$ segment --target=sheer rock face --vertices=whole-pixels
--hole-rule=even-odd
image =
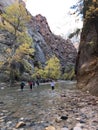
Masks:
[[[47,22],[46,18],[42,16],[40,14],[38,15],[34,17],[33,16],[32,23],[32,27],[39,33],[43,36],[44,40],[46,43],[46,47],[44,46],[42,46],[42,48],[46,56],[47,57],[51,57],[51,55],[55,54],[60,60],[60,61],[62,65],[62,66],[66,68],[67,65],[71,65],[74,66],[75,64],[76,57],[77,53],[75,48],[71,42],[70,40],[65,40],[59,36],[53,34],[50,29]]]
[[[75,48],[71,42],[70,40],[65,40],[63,39],[59,36],[54,35],[51,31],[48,25],[46,18],[40,15],[34,16],[36,17],[31,16],[32,18],[30,22],[28,24],[27,22],[27,27],[29,35],[30,35],[33,40],[32,47],[34,47],[35,51],[34,58],[35,59],[31,61],[32,67],[34,67],[34,62],[39,62],[44,65],[48,58],[49,59],[52,55],[56,55],[60,60],[62,67],[66,68],[67,67],[70,65],[74,67],[75,65],[75,63],[77,52]],[[6,56],[5,51],[8,48],[12,46],[13,42],[13,35],[6,31],[7,32],[0,30],[0,61],[3,61]],[[15,0],[2,0],[4,1],[0,1],[0,12],[1,14],[4,10],[4,7],[11,5]],[[23,0],[19,0],[20,3]],[[26,5],[23,2],[24,6]],[[28,13],[29,15],[29,12]]]
[[[14,3],[16,1],[14,0],[1,0],[0,3],[1,6],[4,7],[8,6]]]
[[[5,7],[9,6],[15,2],[15,1],[22,2],[25,7],[25,2],[21,0],[0,0],[0,12],[4,10],[4,6]]]
[[[79,45],[79,50],[77,60],[76,66],[77,65],[76,69],[77,77],[77,87],[82,89],[83,90],[88,91],[94,95],[98,96],[98,17],[96,14],[95,17],[92,19],[87,20],[84,24],[82,32],[80,46]],[[98,5],[98,3],[96,6],[97,9]]]

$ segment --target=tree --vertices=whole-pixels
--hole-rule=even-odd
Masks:
[[[8,63],[9,71],[10,69],[10,73],[11,85],[15,76],[17,63],[22,62],[23,57],[26,55],[30,56],[29,55],[31,54],[32,55],[34,51],[34,48],[33,50],[31,46],[32,44],[32,39],[28,34],[27,30],[26,25],[29,21],[30,19],[30,17],[27,12],[22,3],[20,3],[16,1],[15,3],[10,6],[6,8],[5,7],[5,11],[2,15],[1,13],[2,20],[3,19],[5,20],[1,23],[0,24],[1,29],[9,32],[13,37],[10,37],[10,40],[11,44],[10,48],[6,50],[7,54],[6,55],[6,60],[3,64]]]
[[[46,63],[46,65],[44,69],[47,79],[48,78],[58,79],[60,77],[61,73],[60,69],[61,69],[60,63],[59,59],[55,56],[51,57]]]
[[[73,10],[73,13],[69,13],[72,15],[76,15],[78,19],[78,15],[80,19],[81,18],[83,19],[81,20],[85,20],[83,22],[85,23],[89,20],[90,21],[94,20],[97,15],[98,17],[98,7],[97,9],[98,1],[96,0],[78,0],[78,2],[70,8],[72,9],[70,10]],[[77,29],[77,30],[69,35],[69,38],[71,38],[78,34],[79,34],[79,33],[81,30]],[[97,23],[96,20],[95,22]],[[77,31],[78,30],[78,32]]]
[[[80,32],[80,29],[78,28],[77,27],[76,31],[70,34],[69,33],[69,37],[68,35],[69,39],[73,38],[75,35],[77,38]]]
[[[5,31],[6,30],[7,30],[13,34],[14,34],[15,38],[14,36],[15,40],[17,37],[17,33],[18,35],[20,31],[20,34],[22,32],[27,28],[25,26],[30,19],[30,15],[28,15],[28,14],[22,3],[20,3],[16,1],[16,2],[8,7],[5,8],[5,12],[2,14],[1,15],[4,20],[3,25],[6,25],[6,26],[2,26],[4,27],[3,28],[5,27]],[[7,25],[7,27],[6,29],[6,27]]]
[[[83,20],[83,9],[84,5],[83,0],[77,0],[77,3],[76,3],[72,6],[69,8],[71,9],[69,14],[72,15],[76,16],[75,17],[75,20],[78,21],[79,21],[79,19]],[[70,39],[74,37],[78,38],[78,35],[79,37],[81,33],[81,29],[80,28],[76,28],[73,32],[69,34],[68,38]]]
[[[62,76],[62,79],[67,80],[71,80],[75,79],[75,70],[73,66],[69,65],[66,71]]]
[[[36,78],[37,74],[38,75],[43,79],[59,79],[61,74],[61,67],[59,59],[55,56],[51,57],[46,63],[46,66],[44,67],[43,68],[40,64],[39,68],[35,67],[34,69],[35,69],[33,74],[32,77],[35,78]]]

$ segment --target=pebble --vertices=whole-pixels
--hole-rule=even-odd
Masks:
[[[60,129],[62,130],[70,130],[66,127],[62,128]]]
[[[74,127],[73,130],[83,130],[79,127]]]
[[[7,127],[11,127],[12,125],[12,121],[8,121],[6,124]]]
[[[58,123],[60,123],[62,121],[61,117],[58,117],[54,120]]]
[[[18,128],[22,127],[26,125],[23,121],[21,121],[16,124],[16,128]]]
[[[55,127],[51,126],[49,126],[44,129],[46,130],[56,130]]]

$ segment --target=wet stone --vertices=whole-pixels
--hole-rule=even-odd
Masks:
[[[69,130],[68,127],[64,127],[62,128],[60,129],[62,130]]]

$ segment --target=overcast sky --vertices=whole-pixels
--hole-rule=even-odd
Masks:
[[[77,0],[27,0],[26,5],[27,8],[33,16],[38,15],[36,14],[40,14],[46,17],[47,20],[49,25],[52,32],[58,35],[65,35],[73,31],[75,29],[73,28],[78,28],[79,26],[79,29],[82,25],[81,21],[80,20],[76,21],[75,18],[76,20],[75,16],[72,16],[68,15],[69,11],[71,6],[77,2]]]

